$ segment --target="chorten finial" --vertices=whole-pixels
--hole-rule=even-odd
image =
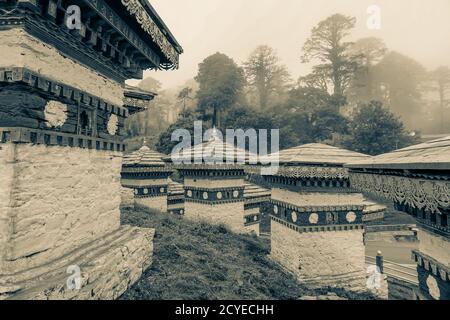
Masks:
[[[218,141],[222,140],[221,134],[219,130],[215,127],[217,126],[213,126],[211,135],[208,140],[211,141]]]
[[[147,139],[148,138],[144,137],[142,147],[139,149],[142,151],[146,151],[151,149],[147,146]]]

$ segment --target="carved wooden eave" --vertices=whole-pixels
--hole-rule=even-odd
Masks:
[[[150,102],[158,95],[152,92],[142,90],[139,88],[126,85],[124,95],[124,106],[128,111],[130,115],[147,110],[150,106]]]
[[[366,161],[348,164],[351,187],[355,189],[373,196],[387,199],[395,204],[397,209],[404,211],[414,216],[423,227],[431,230],[435,233],[450,236],[449,216],[450,207],[450,137],[447,137],[378,156]]]
[[[38,39],[55,47],[64,54],[116,81],[122,82],[130,78],[142,78],[144,69],[172,69],[178,67],[179,56],[183,51],[162,21],[153,10],[139,1],[72,0],[69,4],[79,6],[81,10],[82,30],[69,30],[66,25],[66,10],[68,6],[67,1],[49,0],[19,0],[14,1],[0,1],[0,29],[21,28]]]

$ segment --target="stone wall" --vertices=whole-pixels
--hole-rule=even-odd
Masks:
[[[7,247],[9,238],[8,235],[11,234],[11,229],[12,225],[9,217],[10,215],[10,207],[12,188],[14,177],[14,167],[12,164],[15,149],[12,144],[1,145],[0,143],[0,271],[2,263],[6,259],[5,255],[7,251]]]
[[[271,222],[271,257],[277,262],[296,276],[299,281],[313,288],[326,286],[330,286],[344,288],[348,290],[361,292],[366,291],[365,276],[365,251],[363,241],[363,230],[336,231],[322,232],[313,232],[301,233],[293,230],[273,220]]]
[[[246,231],[242,233],[253,234],[255,235],[258,236],[260,235],[260,224],[258,223],[256,224],[248,225],[244,227],[245,230]]]
[[[147,197],[139,198],[135,198],[134,202],[136,207],[138,208],[140,207],[150,211],[165,213],[168,211],[167,199],[167,195],[162,195],[164,196]]]
[[[85,246],[74,250],[71,254],[56,259],[49,265],[26,271],[11,277],[0,277],[0,300],[7,299],[37,299],[41,300],[70,299],[116,299],[136,281],[140,278],[144,270],[148,268],[152,262],[154,229],[149,229],[126,226],[122,226],[120,229]],[[70,288],[68,284],[78,286]]]
[[[121,187],[121,207],[133,207],[134,205],[134,190],[130,188]]]
[[[62,55],[54,48],[40,41],[29,35],[20,29],[12,29],[8,30],[2,30],[0,45],[0,56],[1,66],[6,67],[24,67],[34,71],[42,75],[61,82],[104,99],[115,105],[123,105],[123,96],[124,90],[121,84],[109,79],[86,67]]]
[[[387,277],[388,289],[388,300],[417,300],[417,296],[418,286],[406,281],[402,281],[398,279],[391,277]]]
[[[219,204],[209,205],[211,204],[203,204],[189,201],[185,201],[185,218],[197,221],[202,221],[216,225],[224,225],[234,232],[239,233],[246,233],[251,231],[244,226],[244,202],[239,202]]]
[[[364,202],[364,197],[361,193],[345,192],[344,191],[340,193],[334,192],[294,192],[289,190],[278,188],[272,188],[272,200],[275,200],[297,205],[302,206],[314,206],[321,207],[325,205],[362,205]]]
[[[95,240],[118,229],[120,224],[120,213],[119,208],[121,200],[120,187],[121,153],[65,147],[23,144],[2,144],[0,152],[0,159],[2,178],[0,193],[2,197],[0,217],[3,238],[0,272],[10,273],[30,268],[49,261],[68,252],[74,248]],[[3,172],[8,179],[3,179]]]
[[[419,251],[424,254],[428,255],[439,262],[444,265],[450,266],[450,239],[431,233],[419,228],[418,236],[419,242]]]

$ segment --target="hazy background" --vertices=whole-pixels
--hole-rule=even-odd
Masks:
[[[144,77],[151,76],[160,81],[164,88],[182,85],[186,80],[194,77],[198,69],[198,65],[205,57],[218,51],[224,53],[233,58],[239,64],[246,60],[253,49],[258,45],[267,44],[277,50],[282,63],[286,64],[294,79],[309,72],[309,66],[300,62],[301,49],[311,30],[317,23],[333,13],[340,13],[357,17],[357,26],[350,37],[355,39],[371,36],[382,38],[390,49],[400,52],[418,61],[428,69],[433,69],[441,65],[450,65],[450,0],[382,0],[376,1],[354,0],[173,0],[151,0],[152,4],[186,51],[181,57],[180,70],[168,72],[147,71]],[[365,26],[368,18],[367,7],[375,4],[381,7],[381,30],[370,30]]]

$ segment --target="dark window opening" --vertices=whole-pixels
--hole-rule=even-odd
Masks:
[[[441,214],[440,217],[440,225],[443,227],[447,227],[448,225],[448,215],[446,214]]]
[[[83,134],[87,134],[90,128],[90,120],[88,115],[86,111],[82,111],[80,115],[80,125],[81,133]]]
[[[430,219],[431,223],[436,224],[436,213],[431,213],[430,215]]]

